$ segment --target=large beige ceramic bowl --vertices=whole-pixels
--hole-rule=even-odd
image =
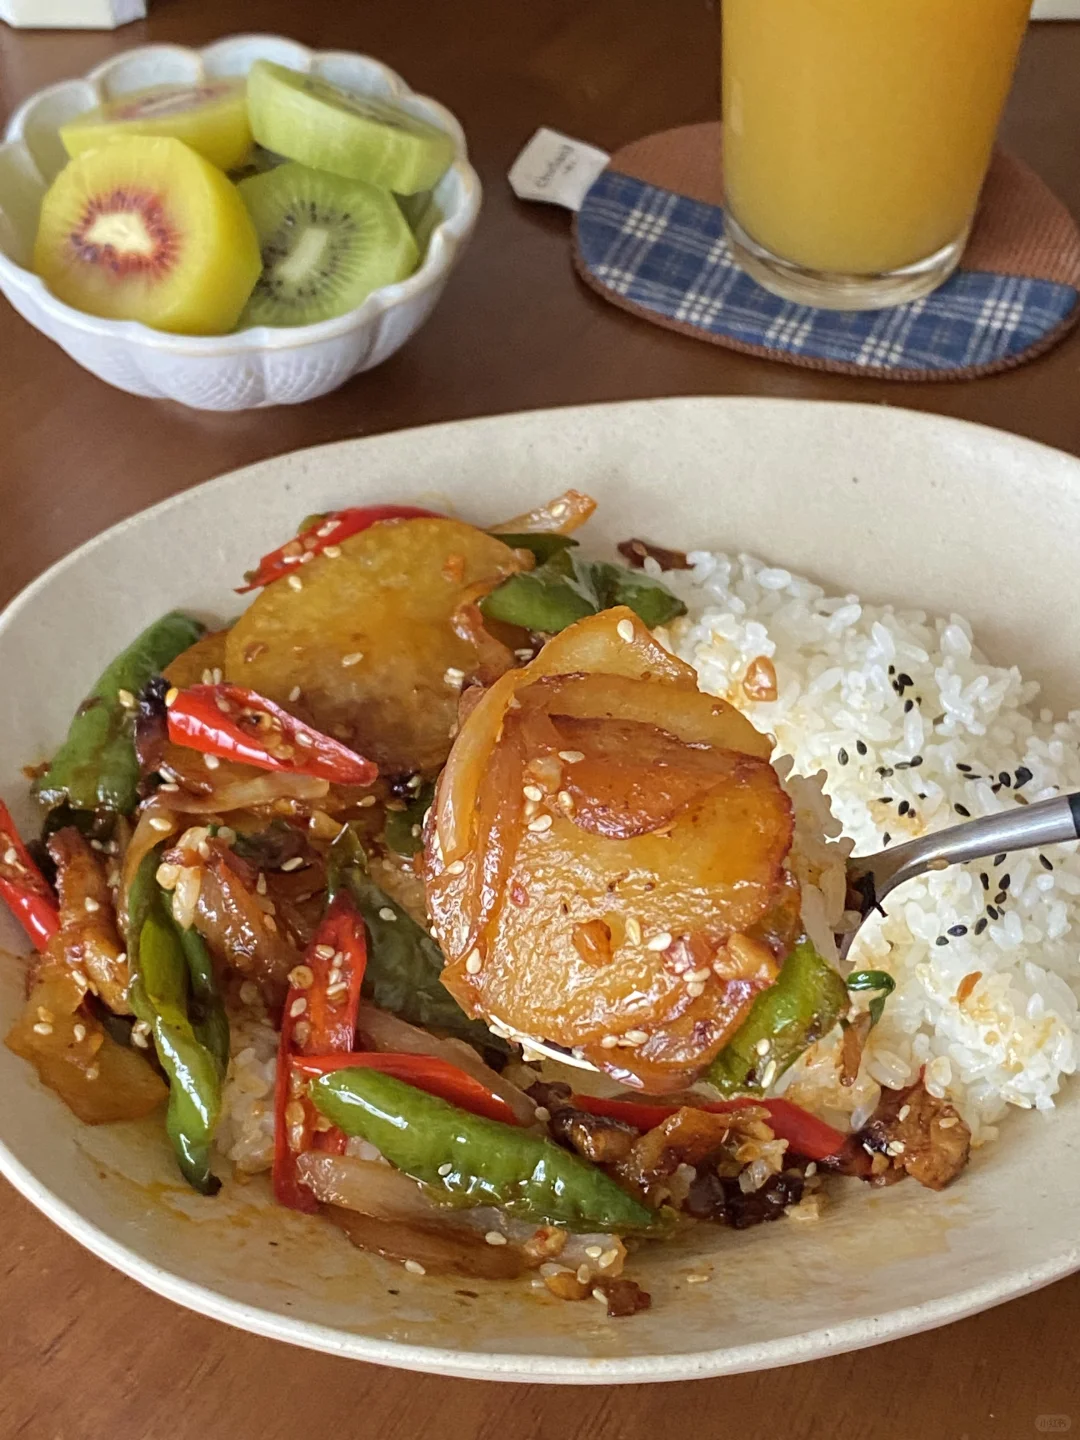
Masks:
[[[21,765],[43,756],[62,736],[71,710],[105,661],[144,624],[173,605],[224,618],[239,607],[229,586],[307,513],[367,499],[437,500],[480,522],[506,516],[571,484],[601,500],[592,535],[601,543],[636,533],[666,544],[742,547],[866,596],[965,612],[994,659],[1017,662],[1045,681],[1055,704],[1080,703],[1080,605],[1076,604],[1075,537],[1080,536],[1080,461],[996,432],[891,409],[697,398],[546,412],[475,421],[330,446],[269,461],[176,497],[92,541],[28,588],[0,622],[0,792],[28,819]],[[950,1191],[938,1196],[910,1183],[877,1194],[852,1183],[815,1227],[783,1222],[743,1234],[702,1227],[689,1242],[655,1249],[634,1266],[655,1299],[650,1313],[610,1322],[595,1303],[567,1304],[523,1285],[495,1285],[419,1277],[352,1249],[329,1225],[269,1207],[261,1183],[203,1200],[179,1185],[158,1125],[83,1129],[18,1059],[0,1049],[0,1168],[25,1195],[87,1247],[151,1288],[203,1313],[282,1340],[371,1361],[482,1378],[577,1382],[683,1379],[793,1362],[935,1326],[1046,1283],[1080,1265],[1080,1096],[1072,1091],[1050,1116],[1017,1112]],[[0,1023],[6,1028],[20,1003],[19,967],[5,965],[0,976]],[[687,1285],[687,1274],[707,1268],[713,1283]],[[19,943],[8,925],[0,945]]]

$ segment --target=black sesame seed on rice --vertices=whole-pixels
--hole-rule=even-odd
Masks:
[[[940,947],[948,945],[949,941],[947,936],[943,935],[939,935],[936,939],[936,945]]]
[[[995,905],[1002,906],[1006,903],[1007,897],[1007,892],[1002,889],[995,894],[994,901]]]
[[[970,773],[972,769],[972,765],[962,762],[957,762],[956,768],[960,771],[966,773]]]
[[[857,753],[861,756],[865,756],[868,752],[868,749],[865,743],[861,739],[856,742]]]
[[[996,794],[999,793],[1002,787],[1000,783],[995,783],[990,786],[992,793]]]
[[[999,913],[994,905],[987,905],[987,914],[995,921],[999,919]]]
[[[993,865],[997,867],[1004,863],[1007,858],[1007,852],[1001,852],[994,857],[993,861]]]
[[[1044,869],[1051,872],[1054,868],[1053,862],[1046,856],[1040,853],[1039,860]]]
[[[978,919],[974,926],[974,935],[981,935],[987,927],[989,922],[987,918],[984,916]]]
[[[910,713],[914,707],[914,701],[907,699],[904,703],[904,714]]]
[[[984,891],[988,891],[990,887],[989,877],[986,872],[980,872],[980,879]]]
[[[1033,773],[1027,766],[1019,766],[1015,773],[1015,787],[1018,789],[1027,784],[1033,777]]]
[[[837,757],[839,764],[843,766],[849,764],[849,756],[847,750],[842,747],[838,751]]]
[[[892,837],[889,831],[885,831],[883,835],[883,847],[886,847],[890,844]]]
[[[960,937],[967,934],[967,926],[963,924],[958,924],[949,928],[948,935],[955,937]]]
[[[1010,787],[1012,782],[1010,773],[1006,771],[1001,771],[998,775],[998,779],[1002,786],[1006,787]]]
[[[966,818],[970,818],[971,811],[964,805],[959,803],[955,803],[953,809],[960,815]]]
[[[1004,892],[1009,890],[1011,883],[1011,873],[1007,873],[1000,879],[1000,889]]]

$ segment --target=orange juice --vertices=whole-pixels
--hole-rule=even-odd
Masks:
[[[858,276],[876,275],[914,265],[964,237],[973,217],[1032,0],[722,0],[723,50],[724,180],[727,208],[744,233],[771,255],[806,269]]]

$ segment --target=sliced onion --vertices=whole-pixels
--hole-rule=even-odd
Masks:
[[[488,1089],[506,1102],[521,1123],[529,1125],[535,1123],[535,1103],[517,1086],[485,1064],[473,1048],[464,1041],[455,1039],[440,1039],[372,1005],[361,1004],[356,1027],[377,1051],[432,1055],[446,1060],[482,1082]]]
[[[278,772],[264,772],[245,779],[231,781],[207,795],[193,795],[182,789],[166,797],[172,809],[185,814],[201,814],[226,813],[237,810],[269,806],[279,800],[288,799],[304,802],[313,802],[323,799],[329,792],[329,782],[316,777]]]
[[[588,520],[596,508],[597,502],[586,494],[570,489],[547,503],[490,528],[496,534],[554,533],[567,535],[579,528]]]
[[[327,1206],[324,1213],[359,1248],[402,1262],[411,1262],[422,1267],[422,1273],[456,1273],[469,1277],[495,1280],[516,1279],[525,1269],[525,1258],[518,1246],[507,1244],[491,1246],[476,1232],[379,1219],[334,1206]]]
[[[357,1157],[312,1151],[299,1155],[296,1161],[298,1177],[322,1203],[338,1206],[380,1219],[437,1223],[449,1213],[429,1200],[417,1182],[388,1164],[364,1160]]]

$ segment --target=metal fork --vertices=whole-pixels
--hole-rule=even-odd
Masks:
[[[1007,854],[1080,839],[1080,791],[963,823],[890,848],[870,856],[850,858],[847,869],[847,906],[860,917],[855,925],[838,938],[842,958],[846,956],[861,925],[875,909],[884,914],[882,902],[896,887],[924,873],[999,854]],[[529,1051],[581,1069],[595,1070],[590,1061],[549,1041],[520,1037]]]

